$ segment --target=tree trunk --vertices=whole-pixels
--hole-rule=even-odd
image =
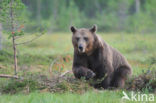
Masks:
[[[14,0],[11,0],[10,7],[10,13],[11,21],[11,25],[12,39],[13,48],[14,56],[14,74],[17,75],[17,58],[16,53],[17,53],[16,49],[15,38],[15,32],[14,28],[15,30],[14,23],[14,18],[13,11],[14,13],[13,8],[13,4]]]
[[[140,0],[135,0],[136,8],[136,13],[139,13],[140,11]]]
[[[41,0],[37,0],[37,19],[39,24],[40,24],[41,16]]]
[[[2,50],[2,24],[0,22],[0,50]]]
[[[58,10],[57,12],[58,6],[58,1],[56,0],[53,1],[54,4],[52,5],[54,5],[52,9],[53,9],[52,12],[53,10],[54,20],[58,19],[57,18],[57,14]]]

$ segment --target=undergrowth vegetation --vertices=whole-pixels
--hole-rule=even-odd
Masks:
[[[7,94],[26,94],[35,95],[36,92],[43,93],[50,92],[57,96],[57,93],[61,93],[70,95],[70,93],[78,94],[89,95],[91,90],[91,94],[96,93],[98,91],[91,86],[90,87],[91,81],[87,81],[83,79],[79,80],[74,78],[71,70],[72,66],[73,53],[73,49],[71,41],[71,35],[66,33],[56,33],[51,35],[47,33],[37,40],[30,43],[22,46],[18,46],[18,73],[19,79],[14,79],[0,78],[0,93],[4,95]],[[129,91],[140,91],[144,93],[156,93],[156,50],[155,46],[156,42],[155,39],[155,35],[151,34],[144,35],[132,34],[124,34],[122,33],[117,35],[115,34],[106,34],[100,33],[103,39],[107,42],[113,47],[117,49],[127,58],[133,69],[133,73],[132,77],[126,83],[126,87],[122,90]],[[4,42],[3,50],[0,51],[0,74],[6,74],[13,75],[13,59],[12,50],[11,46],[10,41],[6,40]],[[106,91],[110,93],[106,93],[112,95],[115,93],[116,97],[121,97],[121,92],[116,92],[116,89],[110,88],[110,90],[104,90],[104,95]],[[23,37],[22,42],[32,37],[31,35]],[[102,93],[103,90],[104,89],[100,89]],[[20,98],[25,98],[24,96]],[[45,94],[48,95],[50,94]]]

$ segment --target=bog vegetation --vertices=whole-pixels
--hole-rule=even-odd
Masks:
[[[110,103],[108,102],[120,103],[123,95],[121,91],[125,91],[128,93],[132,91],[144,93],[156,93],[156,43],[155,39],[156,25],[156,7],[155,9],[156,1],[154,0],[83,0],[0,0],[0,73],[8,76],[16,74],[13,78],[1,78],[2,75],[0,75],[0,103],[11,102],[16,103],[27,102],[34,103],[43,102],[47,103],[51,102],[66,103],[93,103],[97,102],[101,103],[105,102]],[[79,27],[90,27],[95,23],[98,27],[98,34],[100,34],[105,41],[118,50],[127,58],[133,69],[133,76],[128,80],[124,89],[117,89],[111,88],[108,90],[99,89],[101,90],[94,89],[91,85],[92,81],[85,81],[83,78],[80,80],[75,79],[71,71],[73,55],[73,49],[71,41],[71,33],[69,33],[69,26],[72,25]],[[16,47],[16,50],[12,50],[12,48]],[[13,44],[13,37],[15,41]],[[16,68],[14,67],[17,62]],[[15,51],[17,55],[15,57]],[[131,102],[130,100],[125,102]]]
[[[23,46],[19,46],[18,57],[18,61],[19,65],[18,70],[18,76],[22,78],[18,79],[0,79],[1,88],[0,89],[1,93],[9,93],[13,94],[18,93],[22,93],[27,94],[35,91],[42,92],[63,93],[68,92],[81,94],[90,91],[97,91],[89,85],[91,81],[79,80],[75,79],[71,72],[66,73],[66,71],[71,71],[72,66],[73,50],[71,42],[71,33],[55,33],[51,35],[46,34],[37,40],[29,44]],[[148,35],[128,34],[119,33],[117,34],[103,33],[99,33],[105,41],[106,41],[115,48],[117,48],[129,61],[133,68],[133,74],[132,78],[127,83],[124,90],[129,90],[140,91],[144,93],[154,93],[156,89],[156,80],[155,78],[156,74],[155,70],[156,66],[155,50],[156,52],[155,44],[156,42],[153,34]],[[11,41],[6,39],[4,45],[7,49],[0,51],[1,56],[0,57],[0,72],[4,74],[13,74],[14,69],[13,68],[13,61],[12,59],[13,55],[11,52]],[[32,37],[33,36],[25,36],[25,38],[21,40],[24,41]],[[116,94],[117,96],[122,92]],[[62,74],[67,73],[64,75]]]

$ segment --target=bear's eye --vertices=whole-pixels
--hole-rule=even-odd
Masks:
[[[83,38],[85,39],[83,40],[88,41],[88,38],[86,37]]]
[[[80,38],[78,37],[76,37],[76,39],[78,42]]]

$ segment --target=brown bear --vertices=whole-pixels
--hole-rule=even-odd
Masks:
[[[79,78],[83,77],[88,80],[89,79],[97,80],[101,80],[101,82],[94,85],[94,86],[98,88],[101,87],[105,88],[105,89],[109,87],[120,87],[120,88],[124,87],[125,81],[132,73],[132,71],[131,67],[125,58],[120,52],[113,48],[109,45],[96,34],[96,30],[97,28],[95,25],[90,29],[83,28],[79,29],[74,28],[76,27],[71,26],[71,30],[73,34],[72,37],[72,41],[74,49],[74,54],[73,65],[72,69],[75,77],[81,79]]]

